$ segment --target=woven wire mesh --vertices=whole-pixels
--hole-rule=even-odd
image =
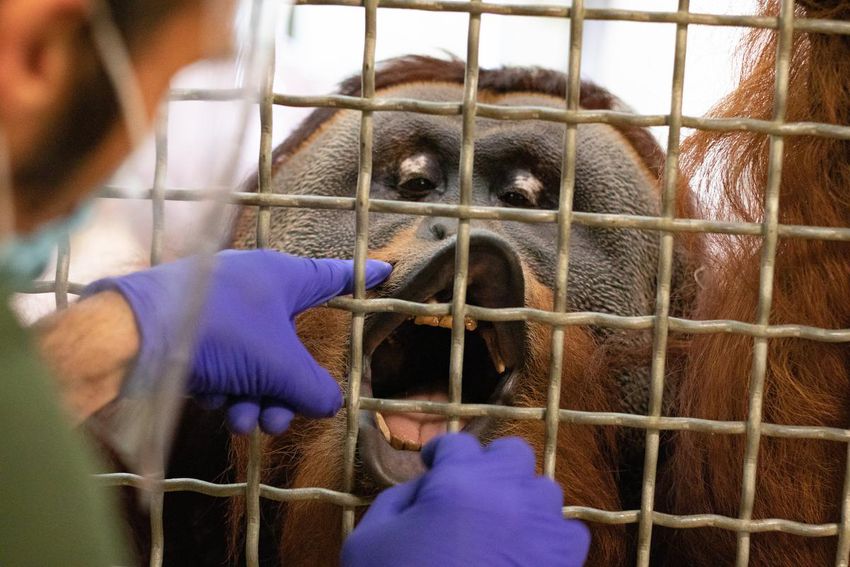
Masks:
[[[787,336],[825,342],[850,342],[850,329],[824,329],[801,325],[770,325],[770,315],[774,260],[779,238],[849,241],[850,229],[780,224],[777,219],[784,136],[802,135],[850,140],[850,127],[831,124],[784,121],[793,32],[850,34],[850,22],[794,18],[794,0],[783,0],[779,17],[698,14],[689,12],[689,0],[681,0],[675,13],[585,8],[583,0],[575,0],[571,6],[496,4],[474,0],[382,0],[380,8],[459,12],[468,13],[469,20],[463,100],[457,104],[375,96],[375,48],[378,0],[305,0],[301,4],[362,7],[366,14],[362,72],[362,96],[298,96],[274,93],[272,60],[258,99],[261,122],[258,191],[232,193],[233,204],[258,208],[256,233],[258,246],[267,246],[273,207],[353,210],[356,219],[355,260],[356,285],[353,297],[333,299],[331,306],[352,312],[351,364],[346,401],[348,417],[344,447],[344,490],[316,488],[286,489],[260,484],[261,444],[259,433],[252,434],[246,483],[219,484],[186,478],[169,478],[155,484],[158,491],[151,500],[152,565],[160,565],[163,557],[163,492],[190,491],[218,497],[245,496],[247,511],[245,551],[248,565],[259,564],[260,498],[277,501],[320,500],[343,507],[343,535],[353,528],[355,510],[369,501],[352,494],[359,410],[418,412],[448,416],[449,430],[457,430],[461,418],[487,416],[516,420],[542,420],[545,424],[544,473],[554,477],[558,426],[564,423],[644,429],[646,444],[640,510],[608,511],[576,506],[564,507],[565,516],[602,524],[639,524],[637,565],[649,565],[653,525],[683,529],[709,526],[737,532],[737,566],[748,564],[751,533],[780,532],[808,537],[838,536],[836,565],[847,566],[850,553],[850,474],[845,476],[840,522],[814,525],[778,518],[752,520],[760,438],[814,439],[847,443],[850,464],[850,430],[826,427],[781,425],[761,422],[768,340]],[[589,20],[669,23],[677,26],[669,115],[646,115],[606,110],[584,110],[578,105],[583,22]],[[771,120],[698,118],[682,114],[685,56],[690,25],[731,26],[777,30],[778,38],[774,112]],[[482,14],[568,18],[571,26],[567,93],[563,109],[486,104],[477,102],[479,36]],[[675,218],[675,201],[680,140],[683,127],[724,133],[745,131],[769,135],[770,157],[763,223]],[[575,181],[577,125],[592,123],[669,127],[660,216],[572,212],[572,198]],[[370,199],[374,112],[395,111],[462,117],[463,140],[460,164],[460,201],[456,204],[419,203]],[[503,120],[543,120],[566,124],[559,208],[555,210],[527,210],[471,205],[475,118]],[[370,212],[459,218],[452,304],[422,304],[394,299],[365,299],[364,280]],[[465,304],[470,222],[478,219],[558,224],[558,253],[554,309],[515,308],[491,309]],[[365,314],[390,311],[416,315],[453,315],[449,403],[390,400],[359,396]],[[274,194],[272,190],[272,105],[360,110],[360,171],[354,198]],[[644,316],[566,311],[571,225],[648,230],[661,234],[655,314]],[[692,232],[763,237],[758,310],[755,323],[729,320],[695,321],[669,315],[674,237],[679,233]],[[648,415],[560,409],[559,398],[565,327],[578,325],[654,332]],[[535,408],[460,403],[464,347],[464,316],[486,321],[536,321],[553,327],[547,407]],[[667,337],[669,333],[728,333],[753,337],[753,357],[746,422],[662,416]],[[747,437],[739,515],[733,518],[712,514],[672,515],[653,510],[660,433],[668,430]],[[150,255],[153,265],[160,260],[165,222],[164,201],[203,200],[203,192],[163,186],[167,164],[167,106],[188,100],[230,100],[242,95],[234,90],[173,90],[157,124],[155,181],[146,196],[152,203],[153,234]],[[67,306],[68,294],[79,293],[84,284],[67,281],[71,254],[67,241],[60,245],[55,280],[33,284],[29,293],[54,293],[58,309]],[[98,481],[108,486],[131,486],[150,489],[150,483],[133,473],[98,474]],[[124,198],[120,188],[106,188],[102,198]]]

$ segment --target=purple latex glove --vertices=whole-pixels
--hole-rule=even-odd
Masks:
[[[218,254],[200,321],[187,390],[213,407],[228,403],[228,420],[234,432],[249,433],[259,424],[266,433],[279,434],[286,430],[295,412],[314,418],[333,416],[343,404],[339,384],[312,357],[297,337],[294,321],[296,314],[353,290],[353,261],[346,260],[301,258],[267,250],[225,251]],[[178,332],[188,291],[185,286],[196,264],[192,257],[125,276],[96,281],[85,290],[84,296],[104,290],[116,290],[124,294],[134,313],[142,341],[136,369],[124,391],[143,390],[150,379],[164,368],[171,343]],[[370,259],[366,264],[366,287],[373,287],[389,276],[391,265]]]
[[[528,444],[518,438],[501,438],[483,449],[475,437],[463,433],[440,436],[423,447],[422,458],[430,470],[418,478],[386,490],[379,495],[345,543],[342,552],[343,567],[383,567],[396,566],[415,567],[522,566],[537,567],[582,565],[589,549],[590,535],[582,522],[562,518],[562,491],[551,479],[536,475],[534,454]]]

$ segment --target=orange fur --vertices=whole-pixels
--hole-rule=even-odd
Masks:
[[[796,339],[770,340],[764,398],[764,423],[849,427],[850,406],[847,346]],[[759,455],[754,518],[781,518],[810,523],[839,522],[840,493],[844,474],[846,449],[841,443],[763,438]],[[782,238],[777,251],[771,324],[793,323],[828,328],[850,328],[850,247],[844,243]],[[745,437],[681,432],[671,437],[671,456],[661,484],[666,488],[660,507],[679,514],[711,513],[738,516]],[[801,136],[786,138],[780,201],[780,223],[850,227],[850,146],[847,141]],[[720,191],[720,215],[748,221],[761,222],[768,161],[768,137],[760,134],[698,132],[684,146],[684,169],[693,180],[707,172],[702,189]],[[693,336],[673,408],[680,415],[721,420],[746,420],[752,338],[721,334]],[[844,36],[797,33],[794,40],[787,120],[850,124],[850,41]],[[713,238],[704,261],[707,274],[692,317],[699,319],[730,319],[754,321],[758,297],[760,238]],[[771,119],[775,72],[776,32],[763,30],[751,32],[745,43],[746,55],[741,84],[715,111],[716,116]],[[753,535],[751,565],[791,566],[832,564],[835,560],[836,537],[808,538],[772,533]],[[734,561],[735,533],[716,529],[693,529],[664,534],[668,549],[666,565],[718,565]],[[850,17],[848,2],[807,2],[820,8],[798,8],[799,17]],[[765,0],[761,5],[765,14],[778,14],[777,2]],[[701,214],[713,214],[706,205]]]

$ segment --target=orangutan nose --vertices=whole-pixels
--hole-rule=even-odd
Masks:
[[[467,302],[476,305],[496,308],[524,306],[524,278],[521,263],[516,252],[508,242],[497,234],[484,230],[472,229],[470,236],[467,289]]]
[[[444,217],[428,217],[421,222],[417,232],[417,237],[427,240],[432,240],[441,241],[457,235],[458,220],[454,218]]]

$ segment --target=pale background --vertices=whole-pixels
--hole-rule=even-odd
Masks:
[[[276,40],[277,50],[274,91],[292,94],[323,94],[332,92],[337,82],[360,71],[364,25],[362,8],[319,6],[300,6],[281,9]],[[582,76],[609,89],[642,114],[669,113],[675,34],[674,24],[586,21],[582,61]],[[247,175],[256,167],[259,143],[258,113],[247,126],[236,123],[234,108],[225,103],[181,102],[170,105],[168,187],[202,189],[211,184],[210,165],[234,150],[226,146],[237,128],[248,128],[247,143],[239,150],[239,175]],[[147,266],[150,241],[150,202],[101,200],[93,224],[72,240],[71,281],[87,282],[106,274],[127,271]],[[566,70],[569,39],[569,21],[542,18],[484,15],[481,23],[480,66],[531,65]],[[464,14],[379,9],[377,60],[413,53],[465,57],[468,16]],[[685,79],[684,114],[701,116],[732,87],[734,48],[742,29],[690,25]],[[166,214],[166,256],[178,256],[187,237],[197,230],[197,208],[185,203],[168,204]],[[109,184],[149,187],[153,179],[153,144],[151,139],[125,165]],[[174,83],[179,87],[229,86],[232,74],[219,65],[202,62],[184,71]],[[754,0],[691,0],[692,12],[745,14],[754,12]],[[676,0],[588,0],[587,7],[608,7],[638,10],[676,11]],[[311,109],[275,108],[273,138],[276,146]],[[26,320],[33,320],[54,309],[53,296],[22,296],[17,305]],[[654,133],[662,144],[666,144],[667,128],[655,128]],[[533,0],[537,5],[549,0]]]

